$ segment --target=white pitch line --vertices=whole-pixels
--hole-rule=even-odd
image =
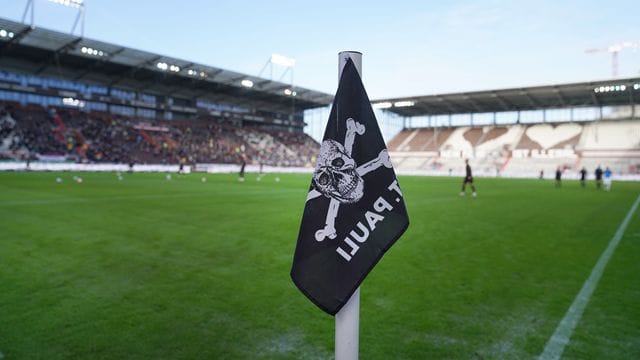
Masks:
[[[639,195],[617,230],[606,249],[601,255],[588,278],[574,300],[564,317],[547,343],[543,352],[537,360],[553,360],[560,359],[565,347],[569,343],[570,338],[586,307],[594,291],[609,260],[619,243],[625,231],[627,226],[640,203],[640,197]]]
[[[149,194],[147,195],[141,195],[119,196],[106,197],[84,198],[62,198],[40,199],[29,200],[0,202],[0,206],[10,206],[54,204],[65,203],[83,203],[95,201],[129,200],[146,199],[157,199],[179,197],[197,196],[199,194]]]

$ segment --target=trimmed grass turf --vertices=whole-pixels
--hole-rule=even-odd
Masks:
[[[0,355],[7,359],[42,358],[142,359],[153,358],[178,359],[213,358],[320,359],[333,357],[333,319],[314,307],[293,285],[288,275],[309,180],[309,175],[281,175],[278,183],[271,174],[257,182],[253,173],[241,184],[234,175],[208,175],[204,184],[199,173],[165,180],[163,174],[125,174],[122,183],[111,173],[82,173],[83,184],[73,182],[71,173],[0,173]],[[565,181],[561,189],[555,189],[551,181],[477,178],[479,198],[458,197],[460,178],[400,177],[411,221],[409,229],[372,272],[362,286],[360,354],[362,359],[388,359],[392,358],[509,359],[535,358],[544,347],[640,191],[639,183],[615,183],[611,193],[580,188],[577,182]],[[640,357],[640,283],[637,272],[640,261],[640,214],[636,213],[610,262],[565,353],[567,358],[581,359],[610,357],[634,359]],[[56,185],[57,175],[65,181]]]

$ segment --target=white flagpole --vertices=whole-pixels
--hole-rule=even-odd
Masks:
[[[360,298],[360,288],[358,287],[349,300],[335,316],[335,360],[358,360],[359,336],[359,320]],[[354,51],[344,51],[339,53],[339,80],[342,74],[342,71],[349,57],[353,62],[361,78],[362,76],[362,53]]]

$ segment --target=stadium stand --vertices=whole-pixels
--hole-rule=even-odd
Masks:
[[[320,145],[304,133],[234,126],[219,123],[216,118],[177,121],[143,120],[99,112],[83,112],[72,109],[46,109],[36,106],[24,107],[18,104],[0,104],[0,153],[5,159],[54,158],[84,162],[95,162],[176,164],[182,161],[189,163],[239,163],[243,152],[252,163],[276,166],[312,166]]]
[[[169,164],[238,164],[243,153],[254,164],[297,167],[312,167],[320,145],[304,133],[306,111],[332,103],[331,95],[283,83],[179,59],[36,27],[0,18],[0,28],[16,36],[0,38],[3,53],[0,62],[0,159],[70,160],[79,162]],[[611,167],[616,173],[638,173],[640,161],[640,126],[637,120],[640,109],[640,77],[597,81],[375,100],[386,105],[383,109],[395,115],[392,119],[403,121],[389,128],[404,128],[388,144],[392,160],[400,171],[428,174],[461,174],[464,169],[464,159],[469,158],[475,173],[490,176],[537,176],[541,170],[550,176],[559,165],[573,172],[584,166],[590,170],[599,165]],[[416,127],[413,119],[429,120]]]
[[[375,100],[373,104],[393,104],[384,110],[402,118],[404,127],[389,143],[390,156],[400,172],[419,174],[458,175],[464,173],[464,159],[468,158],[476,174],[490,176],[536,177],[542,172],[548,177],[552,177],[558,167],[563,168],[569,177],[575,177],[583,166],[592,174],[597,166],[610,167],[617,176],[623,175],[630,179],[639,179],[640,159],[640,103],[640,77],[554,85],[384,99]]]
[[[528,127],[520,142],[517,147],[520,149],[558,149],[567,148],[574,149],[578,142],[582,130],[582,126],[578,124],[562,124],[558,125],[544,124],[536,124]]]
[[[578,148],[584,150],[598,150],[602,151],[613,150],[626,150],[640,147],[640,122],[636,121],[612,121],[610,122],[601,122],[590,124],[584,126],[583,135],[579,140]]]
[[[477,172],[487,175],[537,175],[541,170],[550,176],[558,166],[570,171],[577,171],[583,167],[593,170],[598,166],[608,166],[615,172],[621,174],[638,173],[640,162],[640,122],[629,120],[613,120],[588,123],[545,124],[471,127],[466,126],[448,129],[404,129],[389,144],[393,160],[399,169],[410,171],[437,171],[441,173],[462,172],[464,164],[463,159],[468,158]],[[449,135],[439,143],[432,142],[429,151],[405,151],[396,139],[406,139],[409,135],[417,133]]]
[[[16,160],[66,161],[104,165],[108,163],[161,165],[182,164],[239,164],[245,157],[251,164],[281,167],[311,167],[320,145],[303,132],[305,110],[326,106],[333,101],[331,95],[294,85],[118,45],[28,25],[0,17],[0,29],[11,36],[0,36],[0,158],[9,163],[23,163]]]

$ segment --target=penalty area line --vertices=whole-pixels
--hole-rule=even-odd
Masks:
[[[640,202],[640,196],[637,198],[606,248],[599,258],[590,275],[577,295],[564,317],[547,343],[542,354],[539,356],[538,360],[551,360],[560,359],[565,347],[569,343],[570,338],[586,307],[594,291],[609,260],[619,243],[624,233]]]

